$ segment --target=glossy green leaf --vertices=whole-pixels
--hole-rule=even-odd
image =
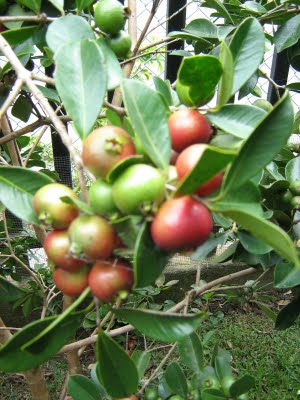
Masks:
[[[165,372],[164,376],[167,384],[174,393],[180,396],[184,399],[186,399],[187,398],[188,388],[186,379],[184,374],[181,368],[178,363],[175,362],[171,362],[168,366]]]
[[[263,242],[255,238],[247,232],[239,230],[237,233],[237,236],[245,250],[253,254],[260,255],[269,253],[272,249],[273,248],[267,245]]]
[[[76,6],[79,11],[83,10],[89,6],[94,2],[96,1],[94,0],[76,0]]]
[[[297,298],[290,303],[282,309],[280,311],[277,316],[275,327],[278,330],[284,330],[292,326],[298,317],[300,313],[300,298]]]
[[[29,341],[53,323],[57,317],[50,317],[28,324],[15,334],[4,346],[0,348],[0,370],[4,372],[14,373],[24,371],[38,366],[56,354],[59,349],[69,341],[71,337],[73,337],[82,320],[82,314],[74,314],[68,316],[62,323],[57,326],[47,338],[46,342],[38,348],[36,352],[23,351],[22,347]]]
[[[252,302],[254,302],[264,313],[264,314],[274,322],[275,322],[277,317],[276,313],[274,313],[274,311],[265,304],[261,302],[253,300]]]
[[[46,86],[36,85],[38,88],[47,99],[58,104],[59,103],[61,103],[61,99],[60,99],[56,90],[52,88],[44,87]],[[30,93],[30,91],[25,85],[25,88],[26,92]]]
[[[29,26],[22,28],[9,30],[2,32],[1,33],[1,34],[7,41],[12,47],[16,46],[30,38],[39,28],[39,27],[35,25],[36,26]]]
[[[68,392],[72,397],[73,400],[99,400],[100,396],[100,392],[95,383],[86,377],[82,375],[71,375],[68,380],[68,386],[67,384]]]
[[[218,355],[215,357],[214,364],[215,368],[217,377],[219,380],[219,381],[223,381],[225,379],[224,378],[232,376],[232,372],[230,362],[227,358],[222,356],[223,355]]]
[[[169,81],[165,81],[160,78],[157,76],[153,76],[153,80],[155,87],[155,88],[157,91],[162,97],[168,106],[174,105],[173,104],[173,100],[172,96],[170,83]]]
[[[5,14],[12,17],[19,16],[34,16],[34,14],[32,11],[26,10],[18,4],[13,4],[8,7],[8,8]],[[10,30],[21,28],[23,21],[13,21],[11,22],[4,22],[3,25],[7,27]],[[4,32],[0,33],[3,34]]]
[[[142,82],[133,80],[124,80],[122,85],[123,97],[127,113],[131,123],[137,135],[143,144],[143,146],[153,163],[159,167],[164,168],[169,164],[171,149],[170,136],[169,132],[166,108],[162,99],[158,93],[151,89]]]
[[[244,7],[248,10],[251,11],[256,14],[263,14],[267,12],[266,8],[264,7],[260,4],[254,1],[247,1],[244,3]]]
[[[19,96],[15,102],[11,110],[12,115],[17,118],[26,123],[29,119],[32,111],[32,104],[30,100],[27,97],[23,95],[19,95]]]
[[[56,63],[55,77],[56,87],[67,111],[74,121],[74,126],[82,139],[86,137],[93,128],[101,109],[106,92],[107,78],[107,71],[103,57],[95,41],[85,39],[77,42],[69,43],[60,48],[55,57]]]
[[[235,190],[244,183],[254,176],[272,161],[286,143],[291,133],[293,124],[293,107],[289,95],[286,93],[280,100],[273,109],[262,121],[248,138],[242,148],[239,154],[233,162],[224,182],[224,191],[230,191]]]
[[[299,156],[294,158],[288,162],[285,168],[285,172],[286,178],[290,183],[294,183],[293,182],[300,179],[300,158]]]
[[[95,39],[95,36],[90,26],[87,21],[83,18],[75,15],[71,15],[65,17],[59,18],[50,24],[46,36],[46,40],[48,45],[53,52],[54,53],[58,51],[60,47],[68,43],[77,42],[83,39]]]
[[[206,104],[214,95],[218,83],[223,73],[221,62],[216,57],[208,55],[199,55],[195,56],[184,58],[178,72],[178,81],[184,86],[189,87],[189,97],[195,106],[200,106]]]
[[[186,194],[191,194],[203,184],[219,172],[223,170],[227,165],[233,161],[236,156],[236,152],[231,150],[223,149],[218,148],[213,146],[207,145],[201,156],[201,157],[195,166],[191,171],[180,183],[177,188],[177,193]]]
[[[11,282],[1,275],[0,276],[0,298],[4,300],[2,301],[8,302],[12,302],[17,300],[22,297],[27,293],[28,293],[27,290],[17,286]]]
[[[205,389],[201,392],[202,398],[202,400],[227,400],[227,398],[223,396],[223,394],[220,390],[211,388],[213,389]]]
[[[254,73],[262,62],[264,53],[264,44],[265,42],[264,33],[260,24],[255,18],[247,18],[239,25],[234,34],[229,46],[233,57],[234,65],[234,74],[232,91],[232,95],[236,93]]]
[[[189,33],[200,38],[218,38],[218,35],[217,28],[209,19],[203,18],[199,18],[201,19],[195,19],[193,20],[185,26],[184,31]]]
[[[102,331],[100,331],[98,336],[97,345],[97,357],[98,363],[97,374],[107,393],[113,397],[127,397],[136,392],[138,384],[138,371],[132,359],[127,354],[123,348],[116,342]]]
[[[185,366],[189,367],[192,372],[195,373],[202,371],[204,367],[204,356],[203,352],[202,343],[198,335],[195,332],[178,342],[178,350],[180,357],[181,361]]]
[[[290,288],[296,286],[300,284],[300,272],[299,268],[295,267],[293,264],[284,262],[282,261],[277,264],[274,271],[274,286],[281,289]]]
[[[233,60],[231,52],[229,48],[225,42],[222,42],[220,52],[220,60],[222,64],[223,68],[223,73],[221,79],[219,83],[218,92],[218,99],[217,104],[218,108],[220,108],[227,103],[231,96],[231,93],[233,81]]]
[[[153,284],[162,272],[166,265],[168,260],[169,255],[165,252],[156,246],[153,241],[151,235],[149,225],[145,222],[140,228],[136,241],[134,251],[134,258],[133,262],[134,274],[134,287],[144,287]]]
[[[277,51],[280,52],[285,49],[292,46],[293,45],[297,42],[300,37],[300,15],[297,15],[285,22],[275,33],[274,37],[274,41]]]
[[[238,98],[239,100],[253,92],[257,84],[258,80],[259,77],[257,72],[255,72],[240,89],[239,91]]]
[[[251,376],[247,374],[245,375],[234,382],[231,386],[229,391],[231,396],[235,397],[247,392],[252,389],[255,385],[255,379]]]
[[[122,172],[127,168],[132,165],[140,163],[143,159],[143,155],[134,155],[136,156],[131,156],[124,159],[118,162],[109,172],[106,179],[109,183],[113,183]]]
[[[207,7],[212,8],[218,11],[219,14],[229,22],[233,24],[234,24],[234,22],[230,14],[226,8],[223,2],[219,0],[205,0],[205,3],[204,1],[203,6]]]
[[[54,181],[44,174],[31,170],[18,167],[10,167],[0,166],[0,200],[6,208],[18,217],[28,222],[35,223],[39,223],[33,209],[32,202],[33,196],[39,188]]]
[[[59,10],[62,15],[64,15],[64,0],[49,0],[53,5],[55,8]]]
[[[133,249],[135,246],[137,238],[140,232],[140,229],[142,225],[142,217],[138,216],[127,216],[116,220],[111,221],[111,223],[125,245],[131,249]]]
[[[202,245],[198,246],[196,250],[192,253],[191,258],[192,260],[200,262],[204,260],[208,255],[220,245],[223,246],[225,243],[228,237],[228,233],[224,232],[222,233],[217,235],[213,237],[208,238]]]
[[[150,362],[151,358],[151,352],[142,351],[137,349],[135,349],[132,354],[131,357],[131,358],[134,362],[138,371],[139,379],[142,379],[144,376],[144,374]]]
[[[231,104],[221,107],[223,108],[216,113],[207,112],[206,116],[210,122],[223,131],[235,136],[241,139],[247,139],[249,136],[255,129],[266,115],[266,112],[259,108],[254,106],[238,104]]]
[[[34,13],[39,14],[41,6],[41,0],[18,0],[18,3],[28,8],[34,12]]]
[[[121,67],[115,54],[111,49],[104,38],[99,38],[96,42],[99,47],[100,48],[105,60],[106,66],[108,72],[107,79],[107,90],[112,90],[119,86],[120,86],[121,82],[123,78],[123,75]]]
[[[188,315],[181,315],[155,311],[138,309],[124,308],[113,311],[119,317],[125,320],[131,324],[138,330],[150,338],[164,342],[173,342],[178,341],[189,335],[198,328],[203,318],[202,314]]]

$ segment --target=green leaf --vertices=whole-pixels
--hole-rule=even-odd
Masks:
[[[201,392],[202,398],[202,400],[226,400],[227,398],[228,397],[224,397],[223,394],[219,389],[215,389],[211,388],[212,389],[205,389]]]
[[[156,246],[153,241],[151,235],[149,225],[145,222],[140,229],[136,241],[134,251],[134,258],[133,262],[134,274],[134,287],[144,287],[153,284],[162,272],[166,265],[168,260],[169,255],[165,252]]]
[[[34,16],[34,12],[26,10],[23,8],[18,4],[13,4],[8,7],[7,13],[6,11],[6,16],[16,17],[17,16]],[[10,30],[21,28],[23,21],[14,21],[12,22],[4,22],[3,25],[5,26]],[[0,33],[3,35],[4,32]]]
[[[252,302],[254,302],[265,314],[267,316],[273,321],[275,322],[277,317],[277,315],[267,306],[263,303],[258,301],[252,300]]]
[[[226,22],[232,22],[230,23],[234,24],[234,22],[230,14],[222,2],[223,1],[217,0],[205,0],[205,3],[203,3],[203,6],[215,9],[216,10],[217,10],[220,15],[228,21]]]
[[[244,7],[248,10],[254,12],[256,14],[263,14],[267,12],[266,8],[264,7],[260,4],[255,1],[247,1],[244,3]]]
[[[274,37],[274,41],[277,51],[280,52],[285,49],[292,46],[293,45],[297,42],[300,37],[300,15],[297,15],[285,22],[275,33]]]
[[[161,168],[165,168],[169,163],[171,151],[171,146],[166,109],[163,101],[159,94],[151,89],[143,83],[133,79],[124,81],[122,85],[123,97],[127,113],[131,123],[137,135],[140,139],[147,154],[155,165]]]
[[[41,0],[18,0],[18,2],[22,5],[23,5],[33,11],[34,13],[39,14],[40,12],[41,4]]]
[[[199,19],[195,19],[190,22],[184,29],[184,31],[193,35],[200,38],[218,38],[218,34],[216,26],[208,19],[201,18]]]
[[[17,300],[23,297],[28,291],[15,285],[9,281],[4,277],[0,274],[0,298],[4,300],[2,301],[8,302],[12,302]]]
[[[247,392],[252,389],[255,385],[255,379],[251,376],[247,374],[242,377],[234,382],[230,387],[229,391],[231,396],[235,397]]]
[[[48,45],[53,52],[54,53],[58,51],[60,47],[68,43],[77,42],[83,39],[95,39],[95,36],[90,26],[87,21],[83,18],[75,15],[71,15],[65,17],[59,18],[50,24],[46,34],[46,40]]]
[[[298,317],[300,313],[300,298],[297,298],[290,303],[282,309],[280,311],[277,316],[275,327],[278,330],[284,330],[292,326]]]
[[[127,397],[135,393],[138,385],[138,374],[137,369],[132,359],[127,354],[123,348],[116,342],[102,331],[100,331],[98,336],[97,345],[97,357],[98,363],[97,374],[101,383],[109,395],[113,397]]]
[[[279,101],[274,108],[262,121],[254,131],[248,138],[241,149],[240,153],[233,162],[224,182],[224,191],[235,190],[244,183],[254,176],[272,161],[286,143],[292,131],[293,119],[293,107],[287,92]]]
[[[281,261],[276,266],[274,272],[274,286],[281,289],[290,288],[296,286],[300,284],[300,270],[292,264]]]
[[[234,72],[233,85],[231,95],[235,94],[246,82],[254,73],[262,62],[264,54],[264,46],[265,42],[264,33],[260,24],[256,19],[250,17],[244,20],[235,31],[229,46],[233,57],[234,65]]]
[[[223,246],[227,240],[228,238],[228,233],[226,232],[222,232],[224,233],[218,234],[214,237],[211,237],[207,240],[195,250],[191,256],[192,261],[196,261],[200,262],[204,260],[216,247],[220,245]]]
[[[81,11],[85,9],[95,1],[96,0],[76,0],[76,6],[79,12],[80,11]]]
[[[222,41],[220,51],[220,60],[222,64],[223,68],[223,73],[221,79],[219,83],[218,94],[218,99],[217,104],[218,108],[220,108],[227,103],[231,96],[231,93],[233,81],[233,60],[231,52],[229,48],[225,42]]]
[[[72,397],[73,400],[99,400],[100,396],[100,392],[96,385],[95,385],[93,381],[82,375],[71,375],[68,380],[68,392]]]
[[[111,222],[114,228],[117,232],[121,239],[127,247],[133,249],[135,246],[137,238],[140,233],[141,224],[142,218],[138,216],[127,216]]]
[[[190,368],[193,373],[201,372],[204,367],[204,356],[203,352],[202,343],[198,335],[195,332],[178,342],[178,350],[182,363],[186,366]]]
[[[269,253],[272,249],[273,248],[267,245],[263,242],[255,238],[247,232],[239,230],[237,233],[237,236],[245,250],[253,254],[260,255],[261,255]]]
[[[138,309],[124,308],[123,309],[113,310],[117,317],[123,318],[131,324],[138,330],[150,338],[164,342],[174,342],[180,340],[186,336],[188,336],[198,328],[203,318],[202,314],[188,315],[181,315],[162,312]]]
[[[224,169],[227,165],[233,161],[236,156],[236,152],[232,151],[233,150],[221,149],[213,146],[207,145],[201,156],[201,157],[195,166],[188,175],[186,175],[184,179],[182,179],[176,190],[177,193],[186,194],[191,194],[203,184],[218,173]]]
[[[300,179],[300,157],[298,156],[289,161],[286,165],[285,170],[286,179],[291,183],[292,183],[295,181]]]
[[[72,198],[68,196],[64,196],[60,197],[60,200],[68,204],[75,205],[84,213],[88,215],[94,215],[94,213],[91,208],[90,205],[76,198]]]
[[[64,0],[49,0],[53,5],[53,6],[59,10],[62,15],[64,15]]]
[[[139,380],[143,378],[144,376],[144,374],[150,362],[151,358],[151,353],[149,352],[143,351],[136,349],[132,352],[131,358],[134,362],[138,371],[139,379]]]
[[[266,115],[266,112],[261,109],[257,107],[247,105],[237,104],[230,104],[222,107],[223,108],[216,113],[207,112],[206,116],[210,122],[223,131],[242,139],[247,139],[249,136],[255,129]]]
[[[186,399],[187,398],[188,388],[186,379],[184,374],[181,368],[178,363],[174,362],[171,362],[168,366],[165,372],[164,376],[167,384],[174,393],[180,396],[184,399]]]
[[[15,102],[11,110],[12,115],[21,120],[26,123],[29,119],[32,111],[32,104],[31,102],[27,97],[23,95],[19,95],[19,96]]]
[[[143,161],[143,156],[141,155],[134,155],[136,156],[131,156],[121,160],[110,170],[106,178],[106,179],[109,183],[113,183],[122,172],[130,166],[136,164],[141,163],[142,159]]]
[[[35,31],[36,32],[39,28],[39,27],[35,25],[36,26],[29,26],[22,28],[9,30],[2,32],[1,33],[1,34],[7,41],[12,47],[16,46],[30,38],[31,38]]]
[[[56,62],[55,79],[57,89],[67,111],[74,121],[74,125],[79,135],[83,139],[88,135],[93,128],[101,109],[106,91],[107,78],[106,69],[103,57],[95,41],[85,39],[78,42],[68,43],[59,49],[55,57]]]
[[[34,223],[38,224],[38,220],[33,210],[32,201],[34,195],[38,189],[45,185],[53,182],[53,180],[47,176],[41,173],[19,167],[10,167],[0,166],[0,200],[8,210],[12,212],[16,216],[28,222]]]
[[[105,60],[107,71],[109,72],[107,75],[107,90],[112,90],[119,86],[120,86],[123,76],[122,70],[118,60],[115,54],[111,49],[104,38],[99,38],[96,42],[99,47],[100,48]]]
[[[216,57],[208,55],[198,55],[184,58],[178,72],[178,79],[181,85],[189,87],[189,97],[195,106],[200,106],[206,104],[214,95],[218,83],[223,73],[221,62]]]
[[[172,96],[170,83],[169,81],[165,81],[160,78],[157,76],[153,76],[153,80],[155,87],[156,91],[160,94],[168,106],[174,105],[173,104],[173,100]]]
[[[232,372],[230,364],[230,362],[227,358],[222,356],[223,355],[217,355],[214,362],[217,378],[221,381],[225,380],[224,379],[224,378],[232,376]]]
[[[69,341],[71,337],[73,337],[82,320],[82,314],[71,314],[60,324],[55,328],[47,338],[47,341],[40,346],[35,353],[22,350],[22,347],[29,341],[53,323],[57,317],[49,317],[42,320],[36,321],[29,324],[24,327],[13,336],[4,346],[0,348],[0,370],[4,372],[14,373],[28,370],[29,369],[37,367],[57,353],[59,349]]]

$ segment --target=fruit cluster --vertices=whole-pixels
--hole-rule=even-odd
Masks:
[[[126,20],[126,10],[122,4],[117,0],[101,0],[96,3],[94,7],[94,17],[96,26],[100,28],[102,32],[106,34],[107,43],[119,59],[123,59],[127,57],[131,47],[131,40],[130,36],[127,32],[123,30]]]
[[[174,194],[174,186],[190,172],[201,157],[206,146],[212,135],[212,128],[205,116],[193,109],[185,109],[174,112],[169,119],[170,135],[173,151],[177,151],[175,166],[169,165],[169,171],[162,171],[152,165],[148,157],[138,154],[144,152],[136,138],[131,136],[122,128],[114,126],[107,126],[96,129],[83,141],[82,158],[84,165],[96,178],[89,190],[89,215],[80,214],[77,196],[71,189],[63,185],[55,183],[44,186],[34,196],[34,209],[40,221],[54,229],[46,237],[44,248],[49,258],[56,266],[52,276],[58,288],[66,294],[74,296],[80,294],[85,287],[89,286],[93,294],[102,301],[111,301],[120,290],[129,290],[133,282],[132,270],[126,262],[112,259],[113,250],[120,245],[120,240],[114,231],[112,221],[125,216],[139,215],[151,222],[150,230],[154,243],[163,250],[174,251],[193,248],[206,241],[212,230],[212,218],[210,212],[197,196],[208,196],[220,187],[222,180],[222,173],[218,174],[197,189],[194,196]]]

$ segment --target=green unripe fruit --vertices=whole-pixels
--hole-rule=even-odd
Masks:
[[[175,396],[171,396],[170,399],[171,400],[184,400],[181,396],[177,395],[173,395]]]
[[[117,35],[113,36],[111,36],[108,40],[108,44],[115,54],[119,59],[123,59],[127,57],[131,47],[132,42],[129,34],[123,30],[121,30]]]
[[[300,195],[300,179],[293,181],[289,188],[291,192],[295,195]]]
[[[245,393],[237,397],[237,400],[248,400],[249,398],[248,394]]]
[[[292,198],[291,203],[292,207],[298,209],[300,208],[300,196],[296,196]]]
[[[157,400],[158,398],[158,393],[156,389],[150,388],[145,391],[145,400]]]
[[[91,186],[89,192],[90,207],[94,213],[99,215],[106,216],[110,216],[113,214],[118,213],[118,210],[113,200],[112,193],[112,185],[98,178]]]
[[[119,210],[126,214],[133,215],[143,214],[146,215],[154,212],[164,199],[165,195],[165,179],[158,169],[146,164],[137,164],[129,167],[117,178],[113,185],[113,199]]]
[[[288,190],[282,194],[281,197],[282,201],[287,204],[289,204],[291,201],[293,197],[292,193]]]
[[[266,101],[268,100],[260,99],[256,99],[258,100],[254,101],[253,105],[264,110],[268,112],[272,110],[273,108],[273,107],[270,102]]]
[[[95,24],[105,33],[112,35],[116,35],[125,25],[126,18],[123,5],[119,1],[115,0],[102,0],[95,4],[94,11]]]

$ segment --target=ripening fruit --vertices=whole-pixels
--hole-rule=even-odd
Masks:
[[[108,34],[113,35],[117,34],[124,26],[126,21],[126,17],[123,4],[116,0],[102,0],[97,2],[94,8],[94,12],[95,24],[104,32]]]
[[[70,244],[67,230],[55,230],[49,233],[48,233],[43,244],[44,249],[49,259],[57,266],[65,270],[70,271],[74,271],[84,266],[84,262],[73,257],[69,254],[70,248]]]
[[[204,115],[193,109],[184,109],[176,111],[170,116],[168,121],[172,145],[172,147],[175,151],[179,152],[191,145],[197,143],[208,143],[210,139],[213,132],[212,127]]]
[[[85,216],[80,216],[73,221],[69,228],[68,232],[71,245],[71,253],[76,257],[81,258],[86,260],[107,259],[110,255],[114,246],[115,240],[115,232],[109,223],[102,217],[94,215],[83,215]]]
[[[108,39],[108,43],[110,47],[118,58],[123,59],[127,57],[129,52],[130,51],[132,42],[129,34],[123,30],[122,30],[116,35],[112,36]]]
[[[68,196],[72,199],[78,199],[75,193],[68,187],[62,184],[56,183],[51,183],[40,188],[35,194],[33,200],[33,208],[40,222],[46,225],[50,225],[56,229],[66,229],[70,224],[79,214],[79,210],[77,206],[63,202],[60,197]]]
[[[123,213],[132,215],[137,214],[147,214],[155,210],[160,203],[164,200],[165,194],[165,179],[158,169],[146,164],[136,164],[129,167],[118,177],[114,183],[112,192],[114,201],[117,206]]]
[[[146,388],[145,395],[145,400],[157,400],[158,398],[158,391],[156,389],[152,388],[148,388],[147,390]]]
[[[123,398],[117,398],[119,399],[115,398],[112,400],[137,400],[137,397],[134,395],[129,396],[131,397]]]
[[[199,245],[207,240],[212,230],[213,224],[211,215],[208,209],[200,202],[188,196],[182,196],[184,197],[175,198],[168,200],[162,204],[154,218],[154,219],[151,225],[151,234],[154,241],[160,248],[167,250],[178,250]]]
[[[201,157],[207,145],[203,144],[195,144],[190,146],[184,150],[180,154],[176,162],[176,168],[178,176],[180,180],[184,178],[195,166]],[[217,191],[220,187],[222,183],[223,177],[223,173],[219,172],[210,179],[205,183],[200,186],[195,192],[197,194],[202,197],[207,196]]]
[[[291,192],[295,195],[300,195],[300,180],[298,179],[291,183],[289,188]]]
[[[101,179],[97,179],[91,186],[89,192],[89,198],[90,206],[92,210],[95,214],[107,216],[111,216],[111,215],[119,212],[113,200],[112,193],[112,185],[106,182]]]
[[[67,271],[60,268],[56,268],[53,272],[53,279],[56,286],[60,291],[66,295],[71,296],[79,296],[84,290],[88,285],[88,281],[89,269],[86,265],[80,269],[76,271]]]
[[[137,153],[132,139],[128,133],[121,128],[114,126],[106,126],[94,130],[83,142],[82,159],[84,164],[89,171],[93,173],[95,177],[99,177],[106,178],[108,172],[120,161]]]
[[[132,286],[133,282],[133,273],[132,269],[130,265],[123,261],[113,261],[109,262],[99,261],[93,265],[89,277],[89,286],[92,292],[100,301],[107,302],[111,301],[115,298],[119,291],[124,290],[130,290]]]

